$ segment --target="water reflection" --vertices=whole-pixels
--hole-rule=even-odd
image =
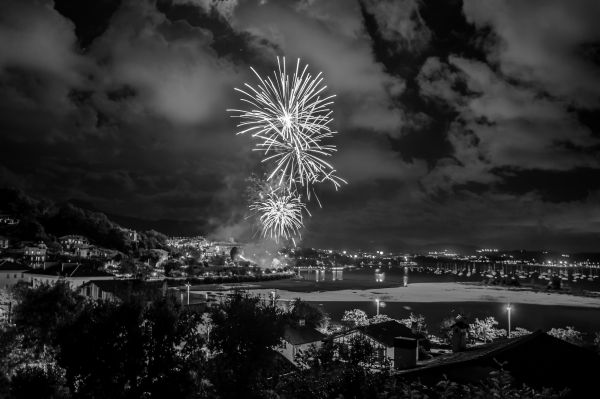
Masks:
[[[321,269],[310,269],[302,270],[298,272],[298,276],[302,278],[307,280],[311,280],[316,282],[335,281],[343,281],[343,269],[333,269],[329,270]]]
[[[336,269],[332,270],[332,281],[339,281],[343,280],[343,269],[335,270]]]
[[[325,270],[316,270],[315,273],[315,281],[317,282],[321,281],[325,281]]]

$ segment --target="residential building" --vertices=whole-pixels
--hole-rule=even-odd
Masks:
[[[167,292],[167,284],[166,280],[158,281],[145,281],[132,279],[118,280],[91,280],[85,283],[78,288],[79,294],[94,300],[104,300],[121,302],[134,297],[147,301],[151,301],[165,296]]]
[[[312,347],[318,348],[321,346],[323,341],[327,336],[313,328],[306,326],[286,326],[284,331],[283,342],[278,351],[287,359],[292,363],[297,365],[296,356]]]
[[[138,242],[139,238],[138,232],[134,230],[131,229],[121,228],[121,231],[125,234],[127,238],[133,242]]]
[[[75,289],[89,281],[94,280],[114,280],[115,276],[99,270],[94,270],[77,263],[62,263],[62,264],[41,270],[33,270],[25,272],[26,278],[34,287],[44,284],[54,284],[59,281],[63,281],[69,284],[72,289]]]
[[[334,341],[351,344],[353,339],[357,337],[362,337],[369,341],[375,349],[375,363],[382,365],[386,363],[391,367],[397,369],[409,368],[416,366],[419,354],[419,345],[425,343],[424,337],[416,334],[403,324],[395,320],[391,320],[384,322],[358,327],[349,331],[334,336]]]
[[[0,236],[0,249],[6,249],[8,248],[10,244],[10,240],[9,238],[4,236]]]
[[[75,256],[79,257],[80,258],[88,258],[90,257],[92,253],[93,247],[89,245],[81,245],[75,247]]]
[[[114,257],[118,252],[119,251],[94,246],[90,246],[89,252],[89,256],[91,257],[107,259]]]
[[[8,289],[16,284],[21,281],[27,281],[24,273],[31,269],[24,265],[9,261],[0,261],[0,289]]]
[[[47,250],[47,246],[42,242],[34,245],[24,246],[23,253],[25,262],[29,264],[31,268],[36,269],[43,268],[46,258]]]
[[[19,224],[20,220],[20,219],[11,215],[7,214],[0,214],[0,224],[9,225],[15,225]]]
[[[597,397],[589,394],[598,391],[597,381],[600,374],[600,356],[591,350],[574,345],[540,331],[533,333],[516,338],[499,340],[489,344],[472,347],[462,351],[441,356],[422,362],[415,368],[398,372],[399,376],[418,379],[425,384],[434,384],[445,378],[461,383],[470,383],[479,384],[481,380],[489,376],[490,372],[499,368],[501,363],[503,369],[509,371],[516,380],[538,389],[546,386],[561,390],[567,386],[571,391],[570,397],[577,398]]]
[[[212,242],[210,246],[212,249],[211,253],[215,255],[220,255],[229,256],[232,249],[232,248],[236,247],[239,249],[243,248],[243,244],[232,242]],[[208,249],[207,252],[208,254]]]
[[[209,242],[205,238],[201,236],[197,236],[193,237],[172,237],[168,238],[166,243],[169,247],[176,248],[187,248],[202,249],[208,246]]]
[[[84,246],[85,245],[89,245],[89,241],[86,237],[79,235],[66,235],[59,238],[59,242],[62,246],[64,250],[73,251],[78,247]]]

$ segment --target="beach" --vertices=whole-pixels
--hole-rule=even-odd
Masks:
[[[297,298],[307,301],[332,302],[371,302],[377,298],[387,302],[486,302],[517,303],[556,306],[569,306],[595,308],[600,308],[600,298],[586,297],[553,292],[535,292],[525,288],[511,288],[448,282],[437,282],[435,283],[417,283],[411,284],[406,287],[386,287],[360,290],[356,289],[335,290],[331,291],[300,292],[277,289],[275,291],[281,300],[289,300]],[[266,288],[255,288],[251,285],[246,285],[246,288],[257,294],[268,296],[274,289]]]

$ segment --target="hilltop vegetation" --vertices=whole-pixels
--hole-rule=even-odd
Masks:
[[[104,213],[81,208],[70,202],[58,203],[46,200],[37,200],[16,189],[0,188],[0,211],[17,217],[21,220],[17,226],[2,227],[0,234],[8,235],[21,241],[44,241],[48,246],[56,242],[58,237],[69,234],[79,234],[85,236],[95,245],[124,252],[128,252],[135,249],[166,249],[166,235],[153,230],[138,233],[138,242],[133,242],[128,236],[123,227],[109,219]]]

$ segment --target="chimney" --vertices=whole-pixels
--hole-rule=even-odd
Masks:
[[[458,323],[454,325],[452,331],[452,335],[451,339],[452,349],[453,352],[460,352],[466,350],[467,332],[466,328],[461,328]]]
[[[418,341],[416,338],[400,337],[394,337],[394,369],[406,369],[415,367],[417,365],[418,353]]]

